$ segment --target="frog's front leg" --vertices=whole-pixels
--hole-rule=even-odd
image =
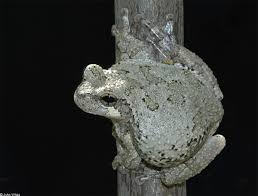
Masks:
[[[113,129],[113,136],[116,138],[117,152],[118,153],[114,159],[112,163],[112,165],[113,169],[117,169],[118,166],[123,166],[128,169],[133,169],[138,168],[141,162],[141,159],[138,154],[133,144],[132,140],[131,135],[128,130],[125,133],[121,127],[118,129]]]
[[[150,21],[146,20],[142,20],[141,23],[142,21],[143,26],[149,30],[149,34],[146,38],[146,41],[150,43],[157,51],[157,54],[159,54],[159,57],[162,62],[168,64],[174,64],[172,59],[175,55],[177,51],[177,45],[175,36],[173,30],[174,32],[174,18],[173,14],[167,14],[166,17],[166,23],[165,25],[161,27],[157,26],[153,26]]]
[[[123,158],[122,159],[124,152],[124,151],[120,143],[121,142],[116,141],[117,153],[117,154],[112,162],[112,168],[115,170],[121,165],[123,161],[122,162]]]
[[[200,150],[191,158],[185,162],[173,168],[163,169],[161,179],[164,184],[168,186],[175,184],[179,184],[196,175],[201,172],[204,168],[206,168],[211,161],[219,154],[224,147],[225,145],[225,140],[224,136],[220,135],[214,135],[216,136],[211,136]]]

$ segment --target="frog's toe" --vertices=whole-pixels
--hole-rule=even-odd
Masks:
[[[112,163],[112,168],[115,170],[120,166],[122,162],[121,157],[120,155],[116,155]]]

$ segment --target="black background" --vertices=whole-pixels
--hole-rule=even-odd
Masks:
[[[113,5],[113,0],[56,1],[58,0],[32,1],[21,0],[19,1],[7,1],[1,4],[2,12],[3,51],[4,59],[1,63],[1,89],[0,186],[0,192],[15,192],[27,195],[115,195],[116,189],[116,172],[112,170],[111,165],[112,160],[116,153],[115,142],[111,135],[111,122],[104,118],[84,113],[73,103],[73,93],[81,78],[84,66],[91,63],[96,63],[107,68],[115,62],[114,49],[114,39],[109,31],[114,22]],[[218,80],[224,95],[223,103],[225,111],[223,121],[217,132],[226,136],[227,146],[219,156],[199,175],[188,181],[188,195],[255,195],[256,176],[255,123],[255,58],[255,1],[239,0],[185,0],[185,46],[200,55],[212,69]]]

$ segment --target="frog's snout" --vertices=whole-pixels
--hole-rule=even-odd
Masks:
[[[89,93],[85,93],[84,91],[80,89],[80,85],[76,90],[74,94],[74,101],[77,106],[84,111],[88,113],[92,113],[97,109],[93,106],[95,105],[92,101],[91,95]]]
[[[75,92],[74,95],[74,99],[75,103],[78,99],[85,99],[87,95],[88,94],[84,93],[81,89],[80,91],[80,87],[78,87]]]
[[[78,107],[82,109],[82,105],[84,105],[82,103],[84,99],[85,101],[86,95],[86,94],[78,88],[80,88],[80,86],[78,87],[77,88],[74,93],[74,98],[73,96],[74,100],[74,101]]]

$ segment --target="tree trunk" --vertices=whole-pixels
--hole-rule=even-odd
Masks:
[[[132,21],[133,17],[137,14],[143,14],[144,18],[150,20],[148,21],[152,21],[153,24],[158,23],[165,21],[166,15],[172,13],[174,17],[174,33],[177,39],[177,43],[181,45],[185,44],[184,43],[184,26],[183,19],[184,21],[183,12],[183,0],[115,0],[115,24],[119,27],[121,22],[120,13],[122,8],[128,8],[129,12],[129,20]]]
[[[132,21],[134,16],[137,14],[142,14],[144,18],[150,21],[154,24],[165,22],[167,14],[173,14],[174,18],[174,33],[176,37],[178,44],[183,45],[184,40],[183,27],[183,0],[115,0],[115,22],[118,27],[121,26],[121,21],[120,14],[122,8],[128,8],[129,12],[129,21]],[[171,187],[167,187],[161,183],[160,179],[156,178],[152,178],[148,179],[142,183],[138,183],[138,176],[142,175],[142,173],[147,174],[153,172],[148,168],[144,168],[143,171],[127,170],[123,170],[120,168],[117,173],[118,196],[186,196],[186,183],[179,185],[175,185]]]
[[[179,185],[175,185],[171,187],[167,187],[163,184],[162,183],[160,179],[152,178],[147,180],[141,184],[140,184],[136,181],[138,181],[137,177],[142,174],[140,173],[142,172],[130,170],[132,171],[118,169],[117,174],[118,196],[186,196],[186,183],[183,183]]]

